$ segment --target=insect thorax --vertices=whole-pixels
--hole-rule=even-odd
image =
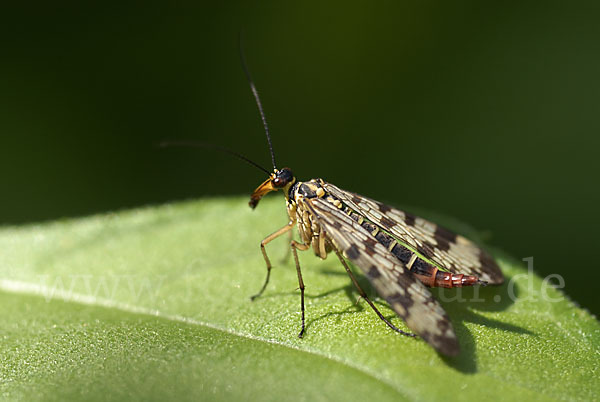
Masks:
[[[326,240],[325,234],[315,218],[304,201],[305,199],[326,197],[331,198],[331,202],[334,202],[333,197],[325,192],[321,179],[313,179],[307,182],[296,182],[290,188],[287,195],[287,211],[291,221],[297,223],[298,230],[301,241],[305,244],[311,244],[315,254],[324,260],[331,249]]]

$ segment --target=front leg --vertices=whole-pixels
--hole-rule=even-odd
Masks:
[[[287,263],[288,260],[291,254],[291,247],[289,248],[286,247],[286,252],[284,256],[282,257],[281,262],[283,264]],[[293,231],[288,231],[288,241],[290,244],[293,239]]]
[[[265,247],[271,241],[289,231],[293,228],[294,222],[290,221],[288,224],[271,234],[261,241],[260,245],[261,249],[267,268],[267,275],[264,283],[262,287],[258,293],[252,296],[251,297],[252,302],[263,293],[268,283],[270,278],[270,274],[272,266],[269,258],[267,255]]]

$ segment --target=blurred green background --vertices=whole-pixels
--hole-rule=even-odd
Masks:
[[[594,294],[598,229],[600,225],[597,150],[600,144],[600,12],[597,2],[374,1],[370,2],[238,2],[199,2],[185,5],[162,2],[142,2],[2,5],[0,12],[0,113],[2,192],[0,199],[0,223],[7,225],[35,222],[212,195],[248,194],[265,178],[262,173],[226,155],[197,149],[157,149],[154,144],[165,139],[190,139],[228,146],[269,167],[270,161],[260,120],[240,65],[237,44],[238,31],[243,28],[248,62],[262,97],[280,166],[291,166],[299,178],[323,177],[339,186],[396,205],[440,212],[457,218],[491,234],[490,243],[520,258],[533,256],[538,274],[560,273],[565,278],[567,295],[596,314],[600,309]]]

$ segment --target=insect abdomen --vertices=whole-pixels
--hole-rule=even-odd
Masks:
[[[382,230],[376,225],[366,220],[359,214],[345,207],[346,212],[354,220],[374,236],[377,241],[385,247],[409,269],[421,282],[430,287],[442,287],[447,288],[469,286],[484,283],[476,276],[460,274],[455,274],[441,270],[437,267],[424,260],[416,253],[397,241],[397,240]]]

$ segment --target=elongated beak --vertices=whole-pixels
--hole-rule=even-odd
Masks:
[[[272,179],[271,177],[266,180],[257,188],[254,191],[251,195],[251,198],[249,202],[249,206],[253,209],[255,208],[263,196],[272,191],[276,191],[277,189],[273,187],[272,183]]]

